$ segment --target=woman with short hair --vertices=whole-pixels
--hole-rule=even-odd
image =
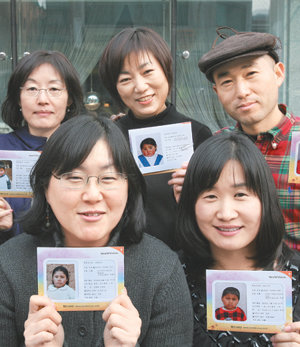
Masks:
[[[49,342],[52,347],[70,346],[74,347],[91,346],[122,346],[126,347],[145,346],[157,347],[166,346],[192,346],[192,307],[184,274],[178,256],[160,241],[144,233],[145,228],[144,201],[144,180],[131,154],[125,139],[116,125],[110,120],[85,116],[71,119],[60,126],[49,139],[31,175],[31,182],[34,196],[32,206],[23,219],[24,233],[8,241],[0,247],[0,341],[3,346],[19,346],[25,343],[26,347],[39,346]],[[47,297],[36,295],[38,286],[37,275],[37,247],[105,247],[124,246],[124,279],[126,290],[112,301],[105,311],[93,311],[57,312],[51,300]]]
[[[192,133],[194,148],[211,135],[209,128],[199,122],[185,116],[177,111],[175,107],[167,99],[171,89],[173,80],[172,57],[169,47],[161,36],[151,29],[143,27],[127,28],[116,34],[110,41],[103,52],[99,64],[100,79],[111,95],[123,111],[128,111],[126,115],[115,122],[128,139],[128,130],[146,128],[185,122],[191,122]],[[172,188],[168,183],[171,178],[171,173],[156,173],[158,174],[145,176],[147,187],[146,213],[147,217],[148,232],[162,240],[172,248],[176,248],[174,237],[175,223],[177,207]]]

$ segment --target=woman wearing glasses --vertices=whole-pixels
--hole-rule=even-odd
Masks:
[[[135,163],[125,139],[115,124],[109,120],[87,116],[72,119],[61,125],[49,139],[31,175],[31,179],[34,196],[32,206],[23,219],[23,226],[25,233],[6,242],[0,249],[0,340],[3,346],[18,346],[24,343],[27,347],[42,346],[47,342],[51,342],[51,346],[124,346],[160,346],[192,346],[192,309],[185,277],[177,255],[161,242],[143,232],[145,228],[145,217],[143,208],[144,196],[144,180]],[[57,312],[49,298],[32,294],[37,293],[36,254],[36,247],[85,247],[124,246],[124,275],[126,291],[115,299],[104,312]]]
[[[14,130],[10,133],[6,134],[0,134],[0,150],[41,151],[48,138],[62,122],[78,114],[81,110],[83,97],[79,80],[76,71],[70,62],[62,53],[53,51],[36,51],[22,58],[11,76],[8,85],[7,96],[2,106],[2,120]],[[18,198],[9,198],[5,200],[1,197],[0,202],[0,242],[20,232],[19,224],[15,224],[12,229],[13,218],[12,211],[14,212],[15,216],[29,208],[30,204],[30,199]]]

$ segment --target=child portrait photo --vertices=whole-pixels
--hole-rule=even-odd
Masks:
[[[139,160],[139,164],[143,164],[143,167],[155,166],[159,165],[163,163],[163,155],[158,153],[157,150],[157,143],[154,138],[150,137],[143,139],[140,144],[140,148],[141,154],[138,156]]]
[[[54,300],[72,300],[76,298],[75,283],[75,268],[74,264],[47,264],[47,296]]]
[[[12,171],[12,162],[9,160],[1,160],[0,163],[0,191],[7,190],[11,189]]]
[[[246,310],[246,289],[245,284],[242,283],[230,284],[226,283],[219,283],[216,285],[215,306],[215,320],[236,321],[247,321]]]

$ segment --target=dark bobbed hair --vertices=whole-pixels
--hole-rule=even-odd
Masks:
[[[73,118],[61,125],[50,137],[46,144],[42,153],[32,171],[30,177],[31,184],[34,196],[32,206],[21,220],[25,232],[32,234],[51,233],[61,229],[58,221],[46,201],[45,192],[48,187],[51,177],[53,173],[60,175],[64,173],[69,172],[78,167],[87,157],[97,142],[101,139],[106,141],[111,152],[113,162],[117,171],[126,175],[128,183],[128,198],[125,210],[120,221],[115,229],[119,227],[121,240],[125,244],[138,243],[142,237],[142,233],[145,229],[145,220],[144,205],[145,185],[143,177],[139,170],[131,153],[126,140],[120,129],[109,119],[84,115]],[[49,209],[49,220],[51,227],[45,228],[46,215],[46,209]]]
[[[20,87],[23,86],[34,69],[46,63],[52,65],[57,72],[59,73],[65,84],[67,89],[69,99],[71,103],[68,107],[69,111],[66,110],[64,121],[80,114],[83,108],[83,95],[78,75],[75,69],[71,63],[62,52],[54,51],[50,51],[38,50],[22,58],[17,65],[10,78],[8,84],[7,95],[2,105],[2,118],[5,123],[15,130],[19,128],[23,125],[24,118],[20,109]]]
[[[234,160],[241,164],[244,171],[246,187],[258,196],[262,205],[262,213],[261,222],[258,234],[255,240],[256,246],[256,253],[253,258],[256,267],[265,267],[275,260],[277,251],[280,247],[284,233],[285,227],[284,221],[277,196],[277,192],[271,172],[269,167],[263,156],[252,141],[245,135],[235,132],[217,134],[203,142],[195,151],[189,163],[187,170],[179,203],[178,219],[177,226],[177,234],[179,245],[195,265],[205,268],[211,267],[214,263],[214,259],[208,241],[201,232],[198,227],[195,214],[195,205],[200,194],[211,188],[216,184],[225,165],[230,160]]]
[[[56,272],[60,271],[64,273],[67,279],[66,284],[69,285],[69,273],[67,269],[63,266],[60,265],[60,266],[55,267],[52,272],[52,284],[54,284],[53,281],[53,277]]]
[[[237,296],[238,300],[240,300],[240,293],[238,289],[234,287],[226,287],[223,291],[222,295],[222,299],[225,295],[230,294],[232,294]]]
[[[141,151],[144,145],[145,144],[149,144],[154,146],[157,147],[157,145],[156,141],[152,138],[147,138],[143,140],[140,144],[140,147]]]
[[[123,102],[118,92],[116,87],[119,75],[124,64],[125,58],[129,56],[131,53],[138,54],[142,52],[148,53],[152,53],[161,66],[167,79],[170,91],[173,82],[172,57],[169,47],[163,38],[156,32],[149,28],[143,27],[138,27],[134,28],[125,28],[111,39],[105,48],[99,62],[99,70],[100,78],[106,88],[120,107],[124,110],[126,106]]]

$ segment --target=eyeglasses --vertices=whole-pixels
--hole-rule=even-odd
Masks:
[[[49,88],[43,88],[39,89],[35,87],[31,87],[27,88],[25,87],[20,87],[21,91],[22,89],[23,91],[26,96],[33,97],[37,97],[40,93],[41,91],[45,91],[51,97],[59,97],[61,96],[63,91],[67,89],[65,88],[57,88],[53,87]]]
[[[69,189],[75,189],[79,190],[84,188],[88,183],[90,178],[93,177],[97,179],[97,183],[105,190],[111,190],[118,189],[123,181],[127,179],[126,175],[122,173],[110,172],[105,173],[98,176],[89,176],[83,173],[77,172],[69,172],[63,174],[59,176],[53,175],[56,179],[60,180],[62,187]]]

